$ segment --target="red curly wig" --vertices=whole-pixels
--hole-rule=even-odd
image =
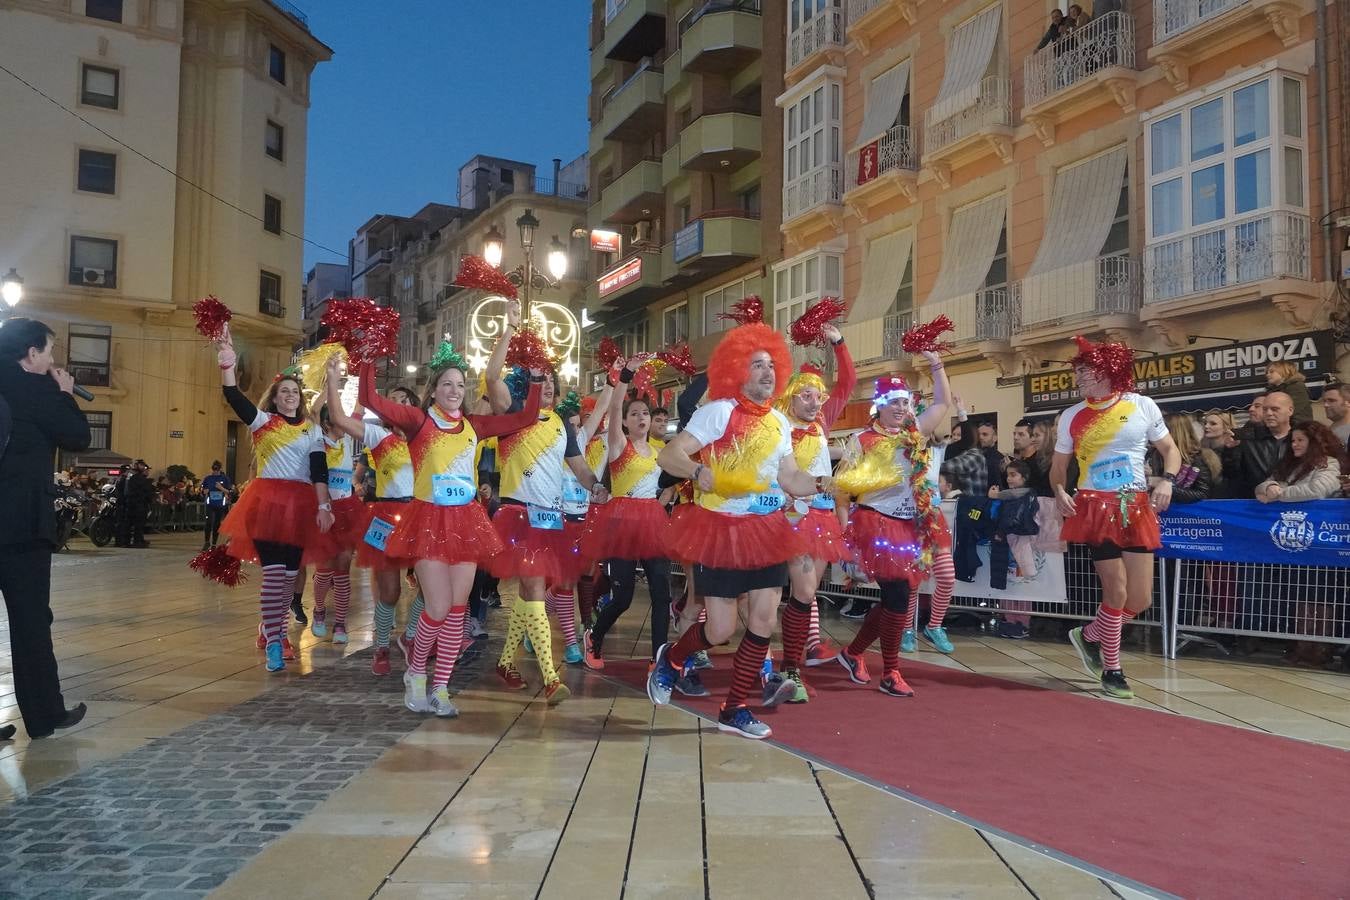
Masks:
[[[744,386],[749,377],[749,361],[755,352],[764,351],[769,354],[775,369],[775,397],[782,395],[793,372],[793,365],[785,337],[764,323],[751,323],[738,326],[727,332],[714,350],[709,363],[707,396],[711,399],[733,399],[742,394]]]
[[[1117,342],[1095,343],[1080,335],[1073,337],[1079,351],[1070,362],[1072,368],[1087,368],[1095,370],[1108,378],[1111,388],[1115,392],[1124,392],[1133,391],[1135,387],[1134,371],[1133,367],[1134,357],[1133,351],[1125,345]]]

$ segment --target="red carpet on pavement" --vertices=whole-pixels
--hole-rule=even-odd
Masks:
[[[755,711],[774,731],[772,740],[844,771],[954,810],[959,814],[1162,891],[1193,898],[1350,897],[1350,752],[904,659],[902,669],[917,696],[898,700],[877,691],[880,658],[869,654],[873,682],[867,687],[852,684],[836,663],[806,670],[805,677],[816,694],[809,703]],[[731,657],[719,656],[716,669],[700,673],[713,696],[694,700],[675,694],[676,706],[714,717],[730,681]],[[607,661],[604,673],[645,691],[646,661]]]

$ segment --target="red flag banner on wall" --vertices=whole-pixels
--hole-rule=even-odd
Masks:
[[[878,172],[879,141],[875,141],[861,148],[859,155],[857,178],[857,184],[862,185],[875,178]]]

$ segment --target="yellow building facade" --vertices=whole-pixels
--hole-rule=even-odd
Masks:
[[[231,306],[244,390],[257,395],[287,362],[300,334],[307,122],[313,67],[332,56],[294,6],[269,0],[0,0],[0,57],[31,86],[0,78],[0,128],[6,135],[0,172],[0,263],[21,273],[26,296],[14,313],[44,320],[57,332],[57,354],[96,396],[85,407],[99,448],[146,461],[156,470],[178,462],[201,474],[217,458],[244,474],[248,460],[247,435],[222,401],[214,350],[195,333],[191,305],[210,293]]]

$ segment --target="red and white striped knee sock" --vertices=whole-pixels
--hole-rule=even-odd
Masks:
[[[332,586],[334,573],[332,569],[316,569],[313,579],[314,606],[313,615],[316,620],[325,618],[326,608],[326,599]]]
[[[903,616],[903,630],[913,630],[915,626],[916,616],[916,609],[920,604],[919,602],[924,595],[921,594],[916,596],[914,602],[911,602]]]
[[[291,599],[291,591],[292,579],[288,575],[284,565],[263,566],[260,596],[260,610],[262,625],[262,632],[267,642],[279,642],[285,634]]]
[[[291,612],[291,604],[299,599],[295,591],[297,585],[303,589],[304,582],[301,578],[302,570],[286,570],[287,584],[287,613],[282,628],[283,635],[292,623]]]
[[[819,607],[814,597],[810,603],[809,619],[805,649],[808,652],[820,645]],[[786,643],[786,625],[784,639]]]
[[[448,685],[465,641],[465,621],[467,617],[467,606],[460,606],[451,608],[437,639],[436,660],[432,682],[432,686]],[[419,629],[419,641],[422,634]]]
[[[1084,637],[1099,644],[1103,668],[1107,670],[1120,670],[1120,650],[1122,629],[1125,610],[1107,607],[1104,603],[1100,607],[1094,620],[1085,627],[1083,633]]]
[[[351,581],[350,574],[346,572],[336,572],[333,576],[333,592],[335,604],[335,609],[333,626],[345,628],[351,597]]]
[[[941,551],[934,556],[933,568],[934,590],[932,595],[928,627],[935,628],[942,626],[954,592],[955,578],[954,560],[950,552]],[[913,610],[916,604],[910,603],[909,622],[905,627],[912,627]]]
[[[408,672],[415,675],[425,675],[427,660],[430,654],[432,647],[436,645],[439,635],[445,624],[445,620],[435,620],[423,609],[418,620],[416,635],[411,656],[408,665]]]
[[[566,589],[551,587],[546,594],[546,603],[547,611],[553,616],[564,636],[566,645],[577,644],[575,596],[571,588]]]

